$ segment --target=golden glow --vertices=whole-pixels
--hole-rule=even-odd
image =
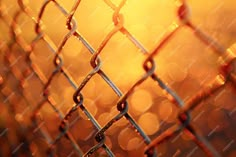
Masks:
[[[96,90],[95,92],[96,86],[96,85],[93,79],[91,79],[86,85],[83,89],[82,92],[87,98],[94,99],[96,95]],[[77,81],[77,82],[81,83],[83,80],[85,76],[83,77],[79,77]]]
[[[127,150],[133,148],[129,145],[128,145],[130,141],[130,139],[132,139],[138,136],[135,134],[134,135],[134,130],[130,128],[125,128],[119,133],[118,138],[118,143],[123,150]],[[132,141],[135,142],[136,142],[136,140]]]
[[[136,115],[140,115],[140,114],[145,112],[151,107],[153,103],[152,101],[152,97],[150,93],[146,90],[141,89],[136,91],[135,91],[133,95],[131,97],[131,108],[132,112]]]
[[[104,126],[110,119],[109,120],[110,116],[110,113],[106,112],[107,113],[103,113],[99,115],[98,120],[99,124],[102,126]]]
[[[129,35],[120,31],[113,35],[99,55],[102,62],[101,69],[118,87],[125,94],[135,82],[146,73],[143,67],[143,62],[150,53],[163,38],[163,33],[182,27],[154,58],[156,65],[155,74],[159,77],[169,86],[185,101],[213,79],[217,85],[223,85],[226,80],[222,75],[218,75],[218,66],[232,60],[235,56],[236,45],[231,43],[231,39],[235,32],[235,16],[232,16],[230,11],[235,12],[236,0],[192,0],[187,1],[191,9],[191,21],[225,45],[233,45],[220,57],[218,62],[214,59],[218,57],[187,28],[182,28],[183,23],[179,22],[176,12],[181,0],[128,0],[119,12],[124,18],[124,27],[144,48],[147,52],[145,53],[132,42]],[[44,88],[43,86],[55,69],[53,62],[58,46],[69,31],[66,27],[67,16],[63,15],[52,0],[43,14],[41,27],[42,31],[52,42],[49,48],[47,41],[39,40],[34,43],[34,50],[30,56],[32,63],[43,82],[37,83],[29,79],[30,84],[25,84],[23,94],[32,95],[29,101],[35,103]],[[162,89],[149,77],[147,81],[141,84],[127,99],[129,106],[128,112],[148,136],[154,135],[159,131],[161,123],[175,123],[177,119],[178,108],[170,101],[163,98],[164,96],[174,101],[173,97],[166,93],[162,94]],[[115,26],[113,20],[114,8],[108,5],[105,0],[82,0],[73,17],[77,23],[77,30],[90,45],[95,52],[99,47],[101,43]],[[101,77],[95,74],[81,91],[84,97],[84,106],[98,122],[102,128],[119,113],[116,107],[119,97]],[[79,86],[87,74],[93,70],[90,64],[92,55],[79,39],[72,35],[63,47],[61,54],[63,61],[63,66]],[[105,132],[107,137],[105,142],[117,156],[132,156],[123,153],[127,151],[134,152],[143,141],[130,125],[128,120],[123,117],[115,123]],[[52,81],[50,85],[50,98],[55,103],[55,107],[64,114],[74,105],[73,96],[75,90],[61,72]],[[79,119],[75,126],[71,128],[72,134],[79,142],[93,139],[94,135],[97,131],[92,123],[79,107],[77,112],[67,121],[71,122],[76,115]],[[206,118],[207,130],[223,131],[230,123],[222,110],[211,110]],[[60,122],[59,117],[47,102],[40,111],[40,115],[47,121],[45,125],[54,138]],[[231,90],[218,93],[213,106],[230,111],[235,108],[235,96]],[[35,39],[34,27],[28,28],[35,25],[25,14],[18,21],[22,31],[17,29],[15,33],[22,33],[29,44]],[[23,2],[31,8],[36,19],[44,0],[27,0]],[[3,0],[8,8],[6,14],[13,17],[18,6],[14,5],[17,0]],[[66,0],[56,0],[65,10],[70,11],[74,2]],[[0,42],[5,41],[4,36],[11,31],[0,24]],[[13,116],[19,123],[25,120],[23,113],[18,113]],[[90,144],[97,141],[93,141],[83,145],[86,151],[91,148]],[[0,91],[5,95],[9,95],[10,91],[5,87]],[[0,75],[0,85],[4,85],[6,79]],[[190,139],[184,132],[181,136],[185,141]],[[117,7],[122,0],[111,0]],[[235,156],[236,152],[232,151],[229,157]],[[233,72],[236,73],[236,65],[233,65]],[[20,77],[22,72],[15,71]],[[164,146],[163,150],[168,151],[168,147]],[[2,111],[8,113],[0,105]],[[0,72],[5,72],[4,66]],[[229,19],[228,12],[223,9],[229,9]],[[19,50],[13,47],[14,51]]]
[[[136,137],[133,138],[128,141],[127,150],[128,150],[130,151],[138,148],[136,147],[142,143],[142,140],[140,138]]]
[[[83,105],[85,106],[87,110],[91,113],[92,116],[96,116],[97,112],[97,110],[98,110],[96,105],[94,101],[90,99],[86,98],[85,97]],[[79,110],[80,112],[81,117],[85,119],[89,119],[88,118],[84,113],[83,114],[81,110]]]
[[[81,126],[85,127],[87,129],[79,130],[79,133],[76,134],[80,140],[86,141],[87,140],[93,135],[93,128],[90,122],[90,125],[87,124],[89,124],[88,122],[90,121],[80,120],[79,122]],[[77,131],[75,127],[74,129],[74,132],[78,132],[78,129]]]
[[[171,63],[167,65],[168,67],[168,73],[167,71],[169,78],[172,80],[170,81],[174,81],[178,82],[182,81],[186,78],[187,74],[187,72],[182,69],[178,64],[174,63]]]
[[[128,120],[127,122],[126,118],[122,117],[124,118],[122,118],[117,122],[114,124],[114,127],[123,127],[128,124]],[[113,107],[112,107],[110,111],[110,116],[109,114],[110,118],[111,118],[118,114],[117,107],[115,106]]]
[[[156,115],[156,114],[148,112],[140,116],[140,119],[139,117],[138,123],[143,129],[147,135],[152,135],[158,131],[159,129],[159,120],[157,116]]]
[[[23,116],[20,114],[16,114],[15,117],[16,120],[20,122],[24,121],[23,120]]]
[[[71,58],[69,59],[73,59],[73,58],[78,56],[81,52],[82,48],[82,44],[79,44],[77,39],[75,38],[71,38],[68,40],[68,44],[65,45],[63,49],[63,52],[66,52],[62,54],[65,55],[65,56]]]
[[[158,105],[158,110],[157,110],[159,118],[165,121],[169,120],[171,116],[173,113],[173,107],[172,109],[173,103],[169,102],[171,101],[165,100],[167,101],[164,101]]]

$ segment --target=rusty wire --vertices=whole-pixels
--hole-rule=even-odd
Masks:
[[[51,138],[47,130],[43,128],[38,128],[48,143],[49,154],[55,155],[54,148],[55,144],[65,135],[70,142],[79,156],[89,156],[101,148],[105,150],[108,156],[115,156],[110,149],[105,143],[106,137],[106,131],[115,123],[123,117],[131,124],[136,131],[143,139],[146,145],[145,153],[149,156],[156,156],[158,151],[156,147],[165,140],[175,135],[180,132],[184,131],[189,133],[193,141],[205,152],[207,156],[220,156],[218,152],[211,146],[207,140],[200,136],[195,128],[191,124],[190,110],[192,110],[205,99],[220,89],[228,82],[236,83],[235,75],[232,72],[234,68],[230,66],[235,62],[235,56],[229,48],[227,50],[216,41],[194,25],[191,21],[189,14],[188,6],[185,1],[181,1],[179,6],[177,15],[179,19],[172,24],[164,35],[161,41],[154,47],[152,51],[149,51],[125,28],[123,16],[120,12],[120,10],[126,2],[126,0],[122,0],[118,6],[114,4],[109,0],[103,0],[113,11],[113,21],[114,27],[105,37],[97,49],[94,49],[81,34],[74,17],[75,12],[79,11],[79,7],[81,0],[77,0],[69,12],[62,7],[56,0],[46,0],[41,7],[39,14],[35,17],[31,10],[23,0],[18,0],[18,4],[20,8],[13,17],[8,16],[4,11],[4,4],[1,2],[1,18],[11,30],[11,37],[14,41],[8,46],[8,50],[5,55],[10,63],[11,49],[15,43],[20,46],[27,55],[26,60],[29,64],[33,74],[39,79],[44,86],[42,93],[43,93],[43,100],[33,108],[32,116],[32,122],[34,127],[38,126],[40,122],[40,118],[38,118],[38,113],[44,104],[48,102],[57,115],[61,118],[60,133],[55,139]],[[221,70],[216,78],[211,84],[184,103],[182,99],[168,86],[164,82],[155,72],[156,67],[154,59],[165,45],[175,36],[176,32],[181,30],[182,27],[187,27],[191,29],[196,37],[200,39],[205,45],[211,47],[213,51],[219,55],[221,60]],[[159,87],[165,91],[167,98],[179,108],[178,115],[179,122],[165,131],[159,136],[152,140],[148,137],[139,125],[135,121],[129,113],[128,104],[127,100],[138,86],[149,78],[151,78]],[[145,72],[141,78],[137,78],[136,82],[129,90],[124,93],[117,87],[101,68],[102,61],[99,57],[104,48],[116,32],[121,32],[139,49],[143,52],[146,58],[143,64],[143,68]],[[110,87],[119,98],[116,104],[119,113],[110,120],[105,126],[101,127],[93,115],[88,111],[83,103],[84,97],[81,92],[86,85],[94,75],[99,75]],[[63,59],[61,55],[63,48],[66,44],[68,39],[73,36],[77,37],[92,55],[90,61],[92,69],[78,86],[69,72],[64,66]],[[69,131],[70,125],[69,120],[73,112],[77,111],[78,109],[82,110],[97,130],[95,137],[97,144],[90,148],[87,152],[83,152],[81,148],[77,143]],[[64,37],[58,48],[46,33],[41,28],[43,14],[49,3],[53,3],[67,19],[66,25],[69,32]],[[54,100],[50,95],[50,86],[55,76],[62,73],[75,91],[73,97],[74,103],[70,110],[65,115],[57,108]],[[40,40],[44,41],[50,48],[54,56],[54,61],[55,69],[47,79],[34,64],[30,57],[33,53],[35,44]],[[18,19],[21,14],[25,14],[32,19],[35,24],[35,31],[37,35],[31,43],[27,44],[21,36],[18,25]],[[20,76],[16,78],[22,83],[22,89],[26,78],[28,77]],[[16,74],[16,71],[11,69],[13,74]]]

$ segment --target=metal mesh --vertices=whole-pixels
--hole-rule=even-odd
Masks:
[[[121,10],[129,1],[123,0],[117,3],[107,0],[103,2],[111,11],[112,24],[109,31],[102,33],[106,34],[98,45],[88,41],[85,34],[80,32],[80,26],[74,14],[80,14],[80,8],[83,1],[71,1],[69,6],[63,6],[61,1],[49,0],[37,2],[41,8],[35,13],[31,0],[27,2],[20,0],[12,2],[13,10],[7,1],[0,0],[0,15],[2,33],[0,41],[1,59],[1,74],[0,78],[1,88],[1,151],[1,156],[91,156],[137,156],[136,152],[141,156],[199,156],[226,156],[235,149],[232,122],[233,124],[234,104],[224,111],[222,120],[226,115],[232,116],[226,120],[232,125],[219,124],[211,128],[210,132],[204,133],[193,124],[205,112],[212,111],[216,112],[209,103],[221,96],[225,91],[231,94],[231,102],[235,102],[235,97],[233,89],[227,89],[235,86],[235,44],[227,49],[192,23],[187,3],[180,0],[176,6],[177,12],[175,21],[166,30],[162,35],[161,39],[156,42],[151,50],[146,49],[143,45],[126,27],[126,22]],[[156,60],[168,44],[175,41],[176,35],[187,29],[191,30],[193,36],[201,41],[205,48],[211,49],[218,60],[212,67],[218,71],[212,81],[208,81],[195,92],[184,100],[178,94],[182,94],[172,89],[180,84],[165,83],[158,72],[159,65]],[[104,57],[108,50],[105,50],[107,46],[117,34],[121,34],[131,45],[139,50],[134,53],[138,56],[142,55],[142,65],[141,76],[132,79],[127,76],[128,88],[121,90],[115,78],[120,76],[110,77],[103,68],[109,58]],[[162,92],[160,101],[157,97],[153,106],[166,101],[171,103],[176,115],[175,120],[168,124],[160,123],[160,131],[152,133],[147,129],[150,125],[155,128],[156,123],[146,120],[147,126],[138,118],[146,113],[141,113],[137,116],[130,111],[130,99],[137,89],[144,88],[145,82],[149,83],[148,91],[155,93],[158,87]],[[74,39],[74,46],[80,46],[84,53],[78,53],[78,59],[72,56],[76,61],[69,60],[67,56],[63,56],[64,50]],[[54,16],[47,7],[57,9],[55,17],[63,16],[65,20],[61,25],[66,28],[64,33],[56,32],[58,25],[52,23],[57,20],[53,18]],[[210,136],[222,126],[230,131],[221,130],[219,136],[224,138],[223,134],[228,134],[228,141],[224,145],[222,141],[214,143]],[[131,132],[123,135],[133,139],[127,140],[129,146],[122,150],[120,142],[114,140],[119,133],[125,130]],[[103,98],[110,97],[114,98],[111,102],[108,98],[108,105],[101,103],[97,106],[86,99],[92,94],[99,101],[99,97]],[[190,140],[192,144],[181,144],[183,148],[177,148],[172,145],[179,146],[176,142],[181,135]],[[93,84],[98,82],[103,85],[97,93]],[[127,56],[121,56],[124,58],[116,58],[120,63],[118,70],[123,66],[122,60]],[[178,70],[175,75],[179,76],[182,83],[187,81],[181,80],[182,72]],[[104,116],[99,118],[95,115],[95,111]],[[72,68],[70,66],[70,61],[77,65]],[[106,110],[106,113],[113,112],[112,116],[103,114]],[[217,112],[216,116],[209,117],[214,121],[214,117],[221,116]],[[204,116],[199,123],[205,125],[204,120]],[[50,17],[44,23],[44,16]],[[162,145],[167,145],[163,153]],[[65,91],[69,91],[69,96],[62,92]],[[194,118],[190,115],[196,110]],[[153,115],[149,113],[145,117],[152,117]],[[79,48],[73,48],[69,51],[75,51]],[[187,92],[183,88],[182,95]],[[46,28],[52,29],[50,33]],[[173,76],[175,81],[179,78]],[[126,53],[130,53],[128,47]],[[147,98],[143,94],[145,102]],[[146,104],[142,109],[146,110]],[[59,39],[60,34],[64,36]],[[178,57],[181,60],[185,57]],[[132,71],[127,73],[132,75]],[[204,106],[204,111],[200,106]],[[224,146],[215,146],[220,144]],[[112,67],[112,64],[107,67]]]

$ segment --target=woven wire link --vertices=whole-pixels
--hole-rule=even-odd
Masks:
[[[178,21],[173,23],[166,31],[161,41],[157,43],[153,50],[149,51],[124,27],[124,18],[120,11],[128,0],[123,0],[116,6],[111,0],[103,0],[113,11],[113,28],[105,37],[101,42],[98,48],[94,49],[88,41],[84,38],[79,29],[74,15],[79,9],[81,0],[76,0],[69,12],[55,0],[48,0],[44,1],[37,16],[34,15],[31,9],[24,0],[18,0],[19,9],[16,12],[13,17],[9,16],[3,2],[1,1],[1,20],[8,26],[11,31],[12,42],[8,44],[4,43],[1,49],[4,53],[6,59],[11,66],[12,60],[11,48],[12,50],[15,44],[21,48],[25,55],[25,62],[27,63],[30,74],[27,76],[34,75],[43,85],[42,98],[39,103],[32,107],[23,92],[21,94],[29,106],[33,108],[31,117],[32,123],[32,128],[39,130],[46,140],[48,147],[48,155],[56,156],[55,145],[65,136],[71,143],[76,154],[80,156],[89,156],[93,154],[100,148],[104,149],[108,156],[115,156],[110,148],[105,144],[106,138],[106,132],[118,121],[122,118],[125,118],[142,138],[146,145],[145,154],[148,156],[157,156],[158,150],[155,148],[161,143],[183,131],[188,133],[193,141],[204,151],[207,156],[221,156],[208,141],[198,134],[198,132],[191,123],[191,119],[190,112],[204,100],[220,89],[224,87],[227,82],[231,82],[235,85],[235,77],[231,66],[235,61],[235,56],[230,49],[226,49],[192,23],[189,14],[188,5],[184,0],[180,2],[177,13]],[[175,34],[180,31],[184,27],[188,27],[194,32],[195,36],[201,40],[205,45],[209,47],[220,56],[221,71],[217,77],[207,87],[185,102],[161,79],[155,71],[156,65],[154,59],[164,46],[168,44],[170,40],[174,38]],[[178,122],[153,140],[150,139],[130,114],[128,109],[129,105],[127,99],[131,96],[135,89],[143,83],[147,78],[151,78],[159,87],[165,91],[167,98],[179,108],[178,115]],[[122,93],[118,87],[107,75],[102,69],[102,61],[99,56],[108,43],[117,32],[124,34],[146,57],[143,66],[145,73],[132,85],[130,89]],[[108,123],[102,126],[98,123],[96,119],[88,110],[84,104],[84,96],[82,93],[84,88],[87,84],[95,75],[99,75],[119,98],[116,104],[119,113],[112,118]],[[78,38],[91,54],[90,64],[92,69],[86,76],[80,84],[77,84],[71,73],[64,65],[64,61],[62,55],[62,51],[68,40],[73,37]],[[96,144],[86,152],[83,152],[80,145],[78,144],[69,130],[73,124],[69,121],[73,114],[78,110],[82,110],[93,125],[97,131],[95,136]],[[56,46],[50,37],[42,29],[42,20],[45,11],[50,3],[53,3],[67,19],[66,26],[68,30],[60,44]],[[71,107],[69,111],[65,114],[58,108],[54,99],[50,94],[50,87],[56,76],[62,74],[75,91],[73,98],[74,103]],[[41,41],[45,42],[53,54],[54,69],[48,78],[46,78],[31,59],[29,55],[33,55],[35,45]],[[59,116],[61,123],[59,128],[60,132],[54,139],[50,136],[47,130],[43,127],[37,127],[42,123],[42,119],[38,115],[42,107],[48,103],[55,113]],[[27,15],[35,24],[35,38],[31,43],[27,43],[21,35],[21,28],[18,24],[20,15]],[[28,77],[22,76],[14,69],[10,68],[11,72],[21,84],[20,88],[24,89],[24,82],[27,82]],[[31,127],[26,133],[32,132]],[[29,136],[24,136],[30,140]]]

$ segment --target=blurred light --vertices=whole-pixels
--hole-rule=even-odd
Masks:
[[[134,131],[133,129],[129,128],[126,128],[122,129],[118,136],[118,143],[123,150],[128,150],[128,144],[130,140],[131,139],[137,137],[137,136]],[[130,145],[129,148],[131,147]]]
[[[151,107],[153,103],[151,94],[146,90],[142,89],[138,89],[140,90],[136,90],[131,97],[131,104],[130,102],[131,108],[131,112],[135,114],[135,115],[139,115],[145,112]]]
[[[160,123],[159,125],[159,120],[156,114],[155,114],[148,112],[140,116],[139,121],[138,119],[138,124],[143,128],[144,132],[148,135],[152,135],[158,131],[159,129]]]
[[[158,115],[161,120],[167,121],[172,118],[169,117],[174,113],[172,113],[173,111],[172,105],[173,107],[173,105],[170,101],[166,100],[164,101],[158,105],[158,110],[157,108]]]
[[[86,98],[85,97],[83,105],[85,106],[87,110],[91,113],[91,115],[95,117],[97,113],[98,110],[96,104],[93,100]],[[82,112],[84,111],[79,110],[80,112],[81,117],[86,120],[87,119],[89,118],[83,113]]]

